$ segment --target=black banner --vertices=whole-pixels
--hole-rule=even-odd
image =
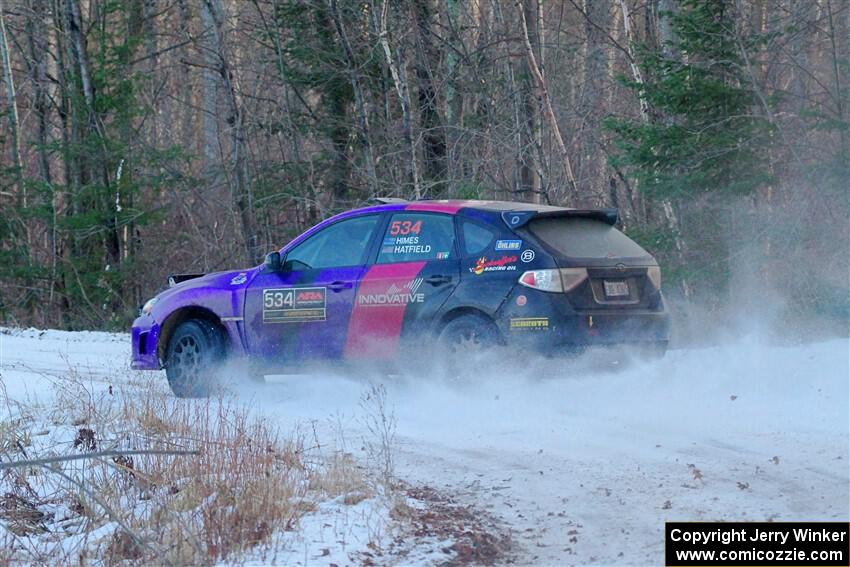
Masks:
[[[724,566],[769,566],[850,567],[850,524],[837,522],[667,522],[665,526],[665,566],[672,567]]]

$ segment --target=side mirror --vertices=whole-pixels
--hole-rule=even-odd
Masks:
[[[280,271],[282,266],[281,261],[281,257],[279,252],[275,251],[268,254],[265,259],[265,266],[269,271],[276,272]]]

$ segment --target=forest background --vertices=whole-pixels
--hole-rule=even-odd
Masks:
[[[806,321],[847,332],[850,231],[850,0],[0,0],[0,321],[5,325],[125,330],[141,303],[164,285],[167,273],[208,271],[257,265],[263,256],[322,219],[377,197],[506,199],[579,207],[618,206],[623,229],[655,254],[663,265],[667,296],[680,314],[696,311],[739,317],[768,302],[777,321]]]

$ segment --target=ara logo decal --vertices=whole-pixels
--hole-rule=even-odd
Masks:
[[[511,251],[520,250],[522,246],[522,240],[497,240],[495,246],[495,250],[500,251]]]
[[[485,257],[479,258],[474,266],[469,268],[470,272],[479,275],[485,272],[504,271],[511,271],[516,270],[516,266],[517,256],[513,255],[511,256],[502,256],[501,258],[494,260],[489,260]]]
[[[424,302],[425,294],[418,291],[423,282],[423,278],[416,278],[400,286],[395,283],[390,284],[386,291],[382,293],[372,293],[359,295],[357,299],[358,305],[366,307],[377,306],[386,306],[405,305],[413,303],[420,303]]]
[[[326,317],[326,287],[312,287],[310,288],[299,288],[267,289],[263,290],[263,323],[278,323],[324,321]]]
[[[232,278],[230,282],[230,285],[240,285],[246,282],[247,280],[247,274],[243,272],[244,273],[240,273]]]
[[[297,296],[296,301],[300,303],[320,302],[324,302],[324,296],[322,292],[316,291],[300,291]]]

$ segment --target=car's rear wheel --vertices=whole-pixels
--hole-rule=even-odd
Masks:
[[[219,330],[208,322],[201,320],[188,320],[178,325],[170,337],[167,348],[165,366],[168,382],[175,395],[182,398],[201,397],[208,396],[215,382],[213,377],[216,364],[223,358],[223,339]]]
[[[439,335],[439,344],[442,350],[449,358],[450,362],[454,368],[465,359],[472,358],[484,351],[499,344],[499,333],[493,322],[482,316],[471,314],[466,314],[453,319],[444,326]]]
[[[656,360],[664,358],[668,348],[668,341],[660,341],[651,343],[643,347],[642,351],[645,358],[652,360]]]

